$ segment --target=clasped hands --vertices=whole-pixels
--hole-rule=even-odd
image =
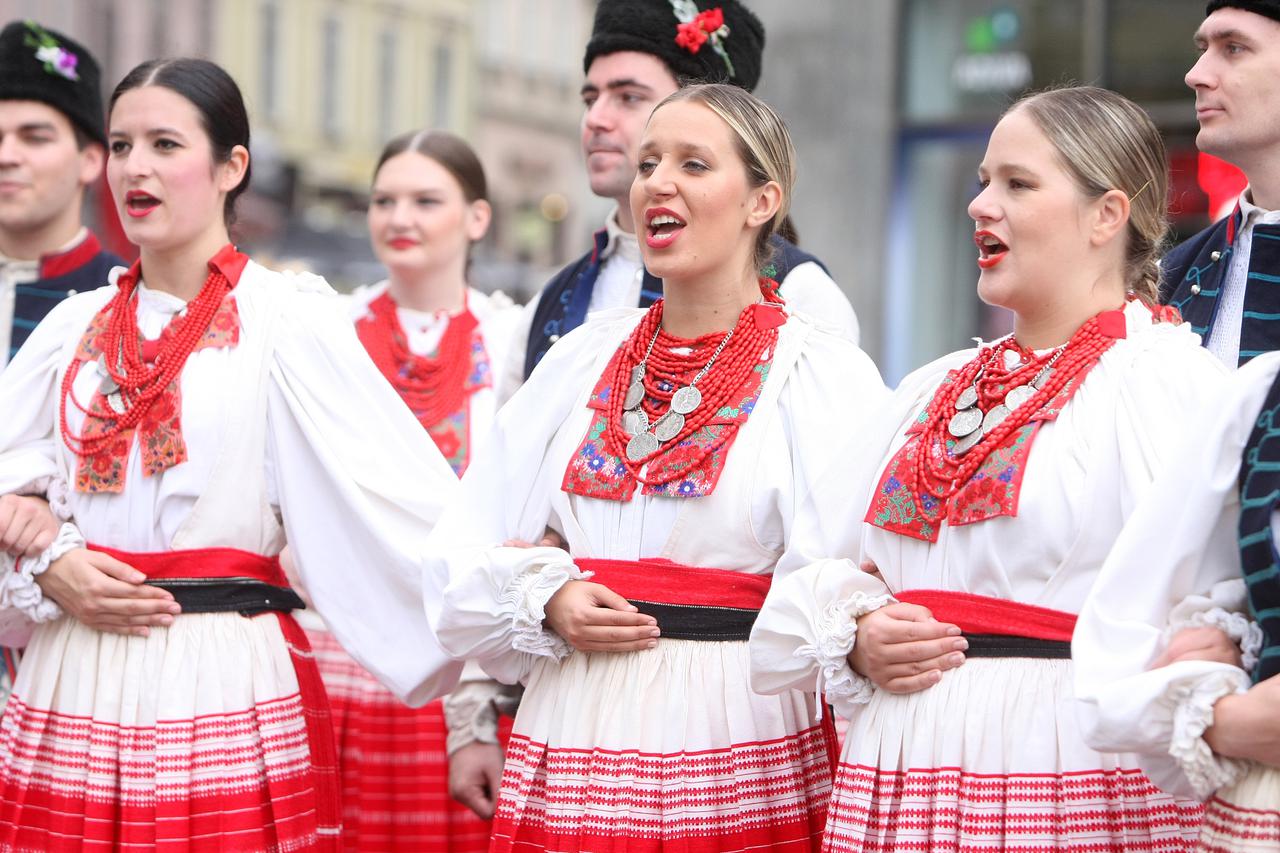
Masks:
[[[151,627],[169,626],[181,609],[168,591],[144,583],[146,576],[141,572],[101,552],[77,547],[55,560],[36,580],[43,593],[80,622],[101,631],[126,635],[147,636]],[[30,496],[0,495],[0,549],[14,557],[28,559],[37,557],[53,543],[61,526],[44,499]]]

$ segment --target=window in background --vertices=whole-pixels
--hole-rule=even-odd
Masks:
[[[393,22],[387,24],[379,35],[378,58],[378,77],[379,81],[378,98],[378,144],[382,144],[401,128],[397,124],[395,113],[397,86],[397,40]]]
[[[452,129],[452,109],[453,51],[447,41],[442,40],[436,45],[433,80],[432,127],[440,129]],[[446,32],[445,39],[449,38]]]
[[[340,26],[336,14],[331,13],[324,19],[322,27],[322,47],[320,120],[322,132],[332,141],[337,141],[341,128],[339,112],[340,48]]]

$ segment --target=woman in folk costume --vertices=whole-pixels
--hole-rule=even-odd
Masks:
[[[1073,642],[1077,693],[1086,739],[1097,747],[1138,752],[1142,768],[1165,789],[1208,799],[1198,851],[1280,850],[1280,642],[1276,507],[1280,491],[1280,381],[1280,353],[1267,353],[1251,361],[1218,388],[1201,388],[1205,404],[1173,466],[1168,467],[1133,515],[1111,553],[1083,611]]]
[[[459,657],[478,660],[493,677],[527,685],[513,728],[494,826],[493,850],[626,851],[817,850],[825,814],[835,740],[811,693],[758,696],[749,686],[745,638],[795,526],[794,508],[816,475],[832,463],[826,449],[880,404],[884,390],[872,362],[850,343],[786,313],[771,282],[757,277],[769,238],[786,212],[794,175],[793,152],[785,127],[767,106],[734,86],[706,85],[682,89],[657,106],[646,128],[631,198],[648,270],[664,280],[666,297],[647,310],[621,309],[601,314],[561,339],[500,414],[496,434],[463,482],[463,497],[444,516],[430,543],[452,572],[442,611],[432,614],[445,647]],[[548,526],[564,537],[568,547],[503,547],[507,540],[535,541]]]
[[[483,167],[465,141],[448,133],[423,131],[400,136],[386,145],[376,167],[368,215],[371,244],[390,274],[387,280],[356,292],[350,306],[357,333],[378,368],[404,400],[458,475],[465,469],[481,439],[488,435],[497,406],[491,364],[502,362],[520,312],[504,294],[487,295],[467,285],[469,247],[485,235],[491,216]],[[345,846],[350,851],[475,851],[488,849],[491,826],[449,796],[445,719],[441,701],[419,708],[407,707],[342,648],[317,614],[304,611],[299,618],[307,632],[329,695],[339,746]]]
[[[0,381],[0,492],[40,492],[67,519],[52,549],[6,573],[0,603],[6,629],[31,633],[27,656],[0,725],[0,850],[164,849],[201,850],[336,850],[341,840],[336,755],[323,689],[303,632],[288,612],[302,605],[274,558],[288,536],[312,598],[336,636],[400,696],[419,703],[445,691],[457,672],[437,646],[418,603],[434,580],[422,572],[422,539],[456,486],[453,474],[410,413],[366,358],[339,301],[321,279],[266,271],[229,245],[226,219],[249,180],[249,126],[239,89],[221,68],[200,59],[145,62],[123,79],[110,100],[108,179],[128,237],[141,248],[140,261],[105,287],[67,299],[40,324]]]
[[[994,130],[979,172],[982,189],[968,209],[976,227],[980,298],[1014,312],[1013,335],[942,358],[904,379],[879,426],[833,459],[849,459],[810,499],[827,510],[802,515],[823,534],[794,540],[826,550],[788,553],[783,567],[804,566],[774,586],[752,635],[753,682],[759,690],[816,689],[851,717],[826,828],[825,848],[832,851],[913,850],[1182,849],[1198,822],[1199,806],[1161,793],[1138,769],[1134,757],[1094,752],[1081,739],[1071,702],[1070,638],[1075,618],[1121,525],[1169,452],[1205,387],[1221,380],[1222,368],[1187,330],[1154,317],[1157,253],[1165,236],[1166,166],[1160,136],[1143,111],[1112,92],[1085,87],[1039,93],[1014,104]],[[860,572],[864,559],[879,569]]]

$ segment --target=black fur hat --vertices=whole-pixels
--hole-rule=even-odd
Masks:
[[[761,76],[765,32],[760,20],[737,0],[598,0],[592,35],[584,55],[584,73],[597,56],[622,51],[632,51],[651,54],[662,60],[680,81],[733,83],[751,92]]]
[[[0,32],[0,100],[28,100],[46,103],[62,112],[89,137],[102,144],[106,144],[104,113],[98,63],[83,46],[59,32],[44,29],[32,21],[13,21]]]
[[[1280,0],[1210,0],[1206,7],[1206,17],[1221,8],[1227,7],[1238,8],[1280,21]]]

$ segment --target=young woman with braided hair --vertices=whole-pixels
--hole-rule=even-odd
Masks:
[[[645,132],[631,198],[647,270],[664,281],[665,298],[650,308],[604,312],[560,340],[498,417],[496,434],[462,482],[463,497],[437,527],[430,549],[447,562],[452,578],[435,625],[450,652],[480,662],[496,679],[527,684],[513,728],[494,826],[493,850],[616,851],[817,850],[829,788],[833,735],[810,693],[762,697],[749,687],[746,634],[793,533],[795,507],[817,474],[833,462],[827,451],[837,435],[860,432],[862,420],[880,404],[884,390],[872,362],[851,344],[785,311],[772,282],[759,278],[770,235],[787,210],[795,159],[785,127],[768,107],[735,86],[703,85],[680,90],[655,108]],[[535,541],[548,526],[564,537],[567,547],[503,547],[508,540]]]
[[[160,849],[265,851],[340,849],[340,807],[334,741],[324,691],[304,634],[289,612],[303,605],[276,559],[287,537],[313,602],[342,643],[402,698],[419,703],[445,691],[459,669],[440,652],[418,602],[432,582],[420,563],[424,536],[457,485],[454,475],[418,423],[368,359],[339,300],[321,278],[278,274],[258,266],[229,243],[228,220],[249,179],[249,124],[239,89],[222,68],[199,59],[144,62],[120,82],[110,100],[108,178],[128,238],[140,247],[140,260],[102,287],[67,299],[40,324],[0,380],[0,493],[40,491],[66,521],[50,550],[7,571],[0,585],[0,623],[29,635],[28,654],[0,723],[0,850]]]
[[[847,447],[800,517],[826,535],[796,537],[825,550],[789,553],[782,562],[804,566],[775,585],[752,634],[753,683],[761,690],[816,688],[851,718],[826,828],[826,850],[1055,850],[1088,844],[1108,849],[1183,849],[1199,821],[1199,806],[1157,790],[1131,756],[1097,753],[1084,743],[1072,708],[1070,641],[1076,617],[1121,526],[1186,428],[1204,387],[1220,381],[1223,370],[1188,329],[1155,308],[1156,260],[1165,235],[1166,164],[1160,135],[1142,110],[1113,92],[1078,86],[1030,95],[1009,108],[993,132],[979,171],[981,190],[969,206],[978,251],[979,297],[1014,313],[1014,332],[1004,339],[944,357],[906,378],[871,435]]]

